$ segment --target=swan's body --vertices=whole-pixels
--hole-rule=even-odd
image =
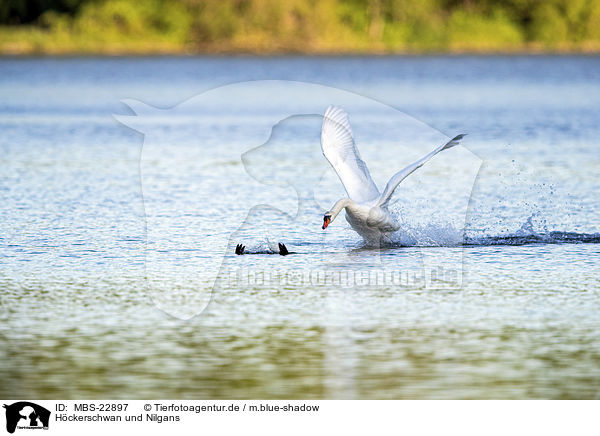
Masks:
[[[345,208],[346,214],[346,219],[354,230],[362,236],[366,241],[379,241],[387,234],[392,233],[399,229],[399,224],[393,216],[388,210],[386,206],[380,206],[368,203],[362,204],[356,202],[348,198],[343,198],[336,203],[330,212],[324,215],[330,219],[324,218],[324,228]],[[325,220],[328,220],[326,225]]]
[[[409,175],[428,161],[438,153],[457,145],[464,135],[459,135],[397,173],[389,181],[381,194],[371,177],[365,162],[361,159],[354,140],[347,113],[342,109],[331,105],[325,113],[322,126],[321,141],[323,153],[338,175],[349,197],[338,200],[330,211],[326,212],[324,216],[323,229],[327,227],[344,208],[346,212],[346,218],[353,229],[369,242],[381,242],[387,238],[389,234],[398,230],[400,226],[396,219],[389,211],[387,206],[396,187]]]

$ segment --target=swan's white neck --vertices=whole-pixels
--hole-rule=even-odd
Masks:
[[[330,212],[332,221],[336,218],[339,213],[345,208],[355,204],[355,202],[348,198],[343,198],[339,200],[338,200],[333,207]]]

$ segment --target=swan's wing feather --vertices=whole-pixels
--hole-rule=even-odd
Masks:
[[[446,143],[440,146],[425,156],[413,163],[409,165],[394,175],[388,182],[378,202],[379,205],[383,205],[387,204],[397,186],[407,177],[416,170],[422,166],[434,156],[442,151],[453,147],[459,144],[461,139],[466,135],[461,133]]]
[[[321,142],[323,153],[338,175],[349,197],[356,202],[360,203],[379,198],[379,192],[373,180],[365,163],[361,158],[354,140],[347,113],[339,107],[330,106],[324,114],[321,136]]]

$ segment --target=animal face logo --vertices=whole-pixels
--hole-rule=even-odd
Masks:
[[[4,405],[6,417],[6,428],[9,433],[14,433],[17,428],[22,429],[48,429],[49,425],[50,414],[51,412],[45,408],[34,403],[22,401],[24,402],[17,402],[10,405]]]
[[[443,216],[442,226],[449,226],[452,239],[461,238],[471,192],[481,161],[461,145],[443,153],[443,159],[434,159],[407,180],[389,204],[389,209],[399,209],[401,230],[395,244],[413,247],[401,264],[391,263],[399,258],[384,255],[384,251],[370,249],[364,257],[355,254],[362,249],[360,240],[340,213],[335,223],[323,230],[323,216],[339,199],[347,196],[343,185],[321,150],[321,129],[325,109],[332,104],[343,107],[350,117],[353,132],[363,160],[367,162],[375,184],[382,190],[393,173],[451,139],[438,131],[400,111],[372,99],[339,89],[307,83],[284,81],[256,81],[233,84],[210,90],[168,110],[156,109],[138,101],[124,100],[135,116],[116,116],[117,120],[144,134],[140,168],[147,231],[145,257],[147,291],[160,309],[178,318],[188,319],[218,304],[218,298],[253,287],[279,287],[280,283],[249,283],[245,271],[251,276],[264,277],[278,271],[335,274],[341,270],[367,274],[376,267],[385,273],[398,269],[430,272],[453,271],[454,277],[444,276],[437,284],[457,288],[462,276],[462,250],[453,250],[451,256],[428,255],[419,245],[435,245],[441,239],[427,226],[435,216]],[[280,242],[291,255],[257,258],[253,263],[248,255],[240,256],[240,246],[244,246],[243,254],[281,254]],[[330,246],[342,243],[343,249],[331,251]],[[427,225],[413,225],[424,217]],[[448,240],[448,231],[443,227],[440,231]],[[304,281],[291,286],[303,287]]]

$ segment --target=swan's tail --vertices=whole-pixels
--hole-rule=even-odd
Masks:
[[[444,145],[440,150],[440,151],[448,149],[453,147],[459,144],[462,139],[467,134],[460,134],[456,136]]]

